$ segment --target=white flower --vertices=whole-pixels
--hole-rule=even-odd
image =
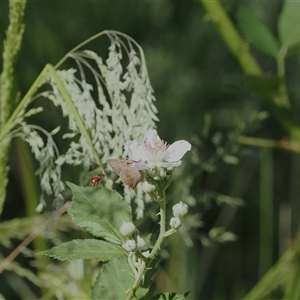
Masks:
[[[179,140],[168,146],[166,142],[162,141],[158,135],[156,130],[150,130],[146,132],[143,143],[139,143],[136,141],[127,141],[124,146],[126,151],[131,159],[135,161],[132,165],[132,167],[141,170],[146,170],[151,169],[155,167],[159,167],[166,168],[179,166],[181,163],[181,159],[185,153],[191,149],[191,144],[184,140]]]

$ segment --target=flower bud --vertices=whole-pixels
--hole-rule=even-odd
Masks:
[[[138,249],[142,249],[145,245],[145,240],[139,236],[137,236],[137,245]]]
[[[162,179],[166,177],[166,172],[163,167],[162,169],[161,167],[159,174],[161,178]]]
[[[172,209],[173,211],[173,215],[176,217],[181,218],[187,214],[188,212],[189,206],[184,203],[180,201],[180,202],[174,205]]]
[[[182,224],[182,223],[179,217],[174,217],[170,219],[170,226],[174,229],[176,230],[180,228]]]
[[[158,181],[163,180],[166,176],[166,172],[163,167],[161,168],[156,167],[148,171],[148,175],[156,181]]]
[[[127,242],[122,245],[125,250],[129,252],[131,252],[135,250],[137,245],[136,246],[136,242],[133,240],[128,240]]]
[[[166,171],[167,175],[172,174],[175,168],[174,166],[169,166],[171,167],[166,168]]]
[[[131,222],[125,222],[125,220],[120,228],[120,230],[121,234],[128,237],[132,236],[132,235],[136,230],[136,229],[135,225]]]
[[[150,255],[150,251],[148,250],[143,252],[142,251],[142,255],[146,258],[148,258]]]

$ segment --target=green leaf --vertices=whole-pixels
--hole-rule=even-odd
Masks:
[[[105,264],[101,272],[96,279],[95,283],[92,287],[91,294],[92,299],[98,300],[101,299],[109,300],[124,299],[126,298],[126,294],[133,285],[135,279],[134,278],[130,265],[129,265],[125,256],[114,259]]]
[[[119,231],[119,230],[124,221],[131,222],[132,220],[131,206],[116,192],[105,188],[85,187],[80,187],[71,183],[66,183],[73,190],[73,200],[68,211],[74,221],[78,226],[82,227],[95,236],[100,237],[115,244],[122,244],[124,238]]]
[[[274,57],[276,57],[279,51],[279,47],[278,42],[270,31],[250,10],[243,8],[239,11],[238,18],[240,26],[246,37],[249,41],[254,46],[260,50]]]
[[[186,293],[182,295],[182,294],[171,293],[167,293],[159,294],[155,296],[150,300],[185,300],[187,296],[189,293],[190,292],[186,292]]]
[[[93,239],[84,239],[80,240],[75,240],[68,242],[64,243],[60,245],[39,253],[38,254],[49,256],[61,260],[66,260],[89,259],[95,259],[99,261],[107,261],[120,256],[126,254],[126,252],[124,248],[118,245],[110,243],[105,241]]]
[[[291,2],[289,1],[285,1],[283,5],[283,8],[281,13],[279,17],[279,20],[278,27],[280,39],[282,44],[287,45],[289,48],[296,45],[300,43],[300,3],[295,1]]]

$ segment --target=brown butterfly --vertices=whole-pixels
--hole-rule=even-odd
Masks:
[[[108,163],[115,172],[119,175],[122,182],[127,185],[132,189],[135,189],[137,185],[143,178],[143,173],[140,171],[132,167],[132,165],[135,161],[131,160],[117,159],[110,159],[109,158]]]

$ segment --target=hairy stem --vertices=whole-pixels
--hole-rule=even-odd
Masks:
[[[160,206],[160,231],[159,236],[150,254],[148,259],[139,269],[133,285],[128,294],[125,300],[129,300],[133,298],[142,281],[149,266],[159,250],[165,237],[166,229],[166,203],[165,192],[163,192],[163,196],[161,201],[159,202]]]

